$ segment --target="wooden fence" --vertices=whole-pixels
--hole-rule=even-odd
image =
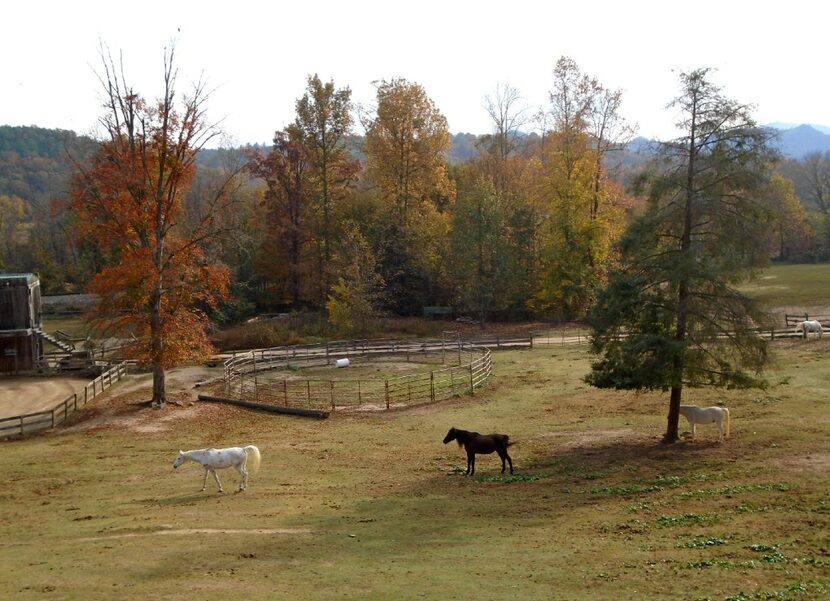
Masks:
[[[53,428],[67,419],[71,414],[118,381],[127,374],[127,362],[122,362],[111,367],[84,387],[83,392],[74,393],[49,409],[13,417],[0,419],[0,439],[34,433]]]
[[[287,407],[300,407],[335,411],[346,409],[381,410],[433,401],[467,393],[474,394],[475,389],[485,384],[492,372],[491,351],[487,348],[460,341],[434,340],[363,340],[256,350],[225,360],[225,394],[241,399]],[[263,376],[265,370],[298,366],[330,365],[343,358],[356,362],[365,361],[401,360],[440,364],[441,367],[418,373],[380,379],[274,379]]]
[[[830,316],[822,316],[810,315],[806,313],[802,314],[785,314],[784,317],[785,323],[785,327],[790,328],[794,328],[798,323],[809,320],[814,320],[818,321],[822,324],[823,328],[830,327]]]

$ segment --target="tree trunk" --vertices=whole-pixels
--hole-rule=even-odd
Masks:
[[[678,431],[679,413],[685,365],[685,343],[687,335],[690,296],[688,267],[684,264],[679,274],[677,316],[675,339],[677,345],[672,363],[672,381],[667,429],[663,439],[663,443],[670,444],[679,440]],[[695,174],[697,151],[696,127],[697,119],[697,100],[695,97],[692,110],[688,153],[688,167],[686,179],[686,190],[683,220],[683,229],[679,253],[683,262],[691,251],[691,234],[693,214],[693,206],[695,199]]]
[[[153,368],[153,395],[151,403],[152,407],[160,407],[164,406],[166,402],[165,377],[165,371],[163,367],[160,363],[154,363]]]
[[[679,437],[678,433],[679,427],[679,407],[681,403],[682,386],[675,386],[671,388],[669,411],[667,423],[667,429],[662,441],[665,444],[670,444],[678,441]]]
[[[162,330],[161,301],[162,295],[161,276],[153,293],[150,318],[151,357],[153,376],[153,394],[151,402],[152,407],[162,407],[166,404],[165,373],[163,365],[164,347],[164,336]]]

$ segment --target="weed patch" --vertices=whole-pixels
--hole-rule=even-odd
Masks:
[[[717,520],[716,516],[708,514],[686,513],[675,516],[670,516],[664,515],[659,517],[656,522],[659,527],[672,527],[706,523]]]
[[[709,496],[730,495],[764,491],[778,491],[785,492],[790,490],[790,484],[783,482],[776,483],[767,483],[725,486],[711,489],[701,489],[679,493],[680,499],[695,499]]]
[[[725,538],[717,537],[712,537],[710,538],[701,538],[678,545],[679,547],[686,548],[705,548],[715,546],[725,545],[727,541]]]
[[[817,595],[825,593],[827,590],[825,585],[821,583],[810,582],[806,583],[800,582],[786,586],[783,590],[773,591],[763,591],[752,593],[739,592],[739,593],[725,597],[723,601],[796,601],[806,595]]]

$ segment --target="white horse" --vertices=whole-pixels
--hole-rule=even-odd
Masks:
[[[241,476],[239,491],[245,490],[247,486],[248,473],[247,464],[250,456],[252,470],[256,470],[260,466],[261,456],[259,450],[256,446],[250,445],[245,447],[234,447],[218,449],[211,448],[185,451],[180,451],[173,464],[173,468],[177,468],[188,460],[198,463],[204,467],[205,473],[201,491],[205,490],[208,473],[212,474],[218,486],[219,492],[223,492],[222,486],[216,473],[216,469],[234,467]]]
[[[794,332],[797,333],[801,332],[804,338],[807,338],[809,332],[817,332],[820,339],[822,335],[822,325],[816,320],[806,320],[796,324]]]
[[[700,407],[692,405],[680,405],[679,411],[689,422],[691,426],[692,440],[695,440],[696,428],[696,424],[702,424],[717,423],[719,428],[719,441],[723,441],[724,437],[724,427],[723,423],[725,417],[726,423],[726,439],[730,434],[730,416],[728,408],[716,407]]]

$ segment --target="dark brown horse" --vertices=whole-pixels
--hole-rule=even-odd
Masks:
[[[511,475],[513,472],[512,460],[507,451],[508,447],[513,443],[509,442],[509,436],[505,434],[494,434],[482,435],[478,433],[457,429],[453,427],[448,432],[443,441],[444,445],[453,440],[457,441],[459,446],[463,446],[467,454],[467,467],[466,474],[473,475],[475,471],[475,454],[490,454],[496,451],[501,458],[502,464],[501,474],[505,472],[505,459],[509,463]]]

